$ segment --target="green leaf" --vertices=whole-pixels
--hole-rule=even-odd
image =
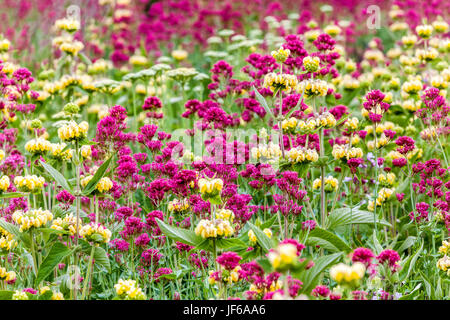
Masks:
[[[189,245],[194,246],[198,249],[207,247],[206,248],[210,249],[210,240],[204,239],[200,236],[197,236],[194,231],[183,229],[176,227],[171,226],[165,223],[159,219],[156,219],[160,229],[166,236],[176,241],[180,241],[181,242]]]
[[[218,194],[214,197],[208,198],[207,200],[213,205],[221,205],[222,203],[222,199],[220,195],[221,194]]]
[[[329,251],[332,252],[339,252],[340,250],[335,246],[331,243],[326,240],[316,237],[312,237],[309,235],[306,241],[306,244],[312,246],[319,246],[319,247]]]
[[[251,223],[249,222],[247,222],[247,223],[252,231],[253,231],[256,237],[258,242],[263,249],[263,250],[267,252],[271,249],[273,245],[272,241],[262,230]]]
[[[6,221],[0,218],[0,227],[1,227],[8,232],[14,235],[17,241],[18,240],[22,241],[25,246],[25,247],[29,248],[31,243],[30,241],[31,239],[28,233],[24,233],[20,232],[20,230],[17,226]]]
[[[416,295],[416,291],[417,293],[420,288],[421,288],[422,284],[420,282],[410,293],[399,298],[399,300],[413,300],[413,299]]]
[[[9,233],[13,235],[17,238],[20,238],[22,234],[17,226],[10,223],[0,218],[0,227],[7,231]]]
[[[50,251],[42,263],[40,267],[35,281],[35,285],[38,286],[41,282],[43,280],[52,272],[63,259],[72,253],[75,249],[71,250],[60,242],[56,242],[52,247]]]
[[[236,238],[232,238],[230,239],[218,239],[216,242],[217,249],[218,248],[222,249],[237,248],[235,249],[242,248],[247,248],[247,245],[242,241]]]
[[[342,116],[337,122],[335,126],[336,126],[336,127],[340,125],[344,122],[349,118],[350,114],[345,114],[347,115]]]
[[[160,279],[174,280],[178,278],[177,277],[175,274],[171,273],[172,274],[164,274],[159,276]]]
[[[376,232],[376,230],[373,230],[373,233],[372,238],[375,250],[375,251],[377,255],[380,254],[383,249],[381,245],[378,240]]]
[[[401,276],[403,276],[402,281],[406,281],[410,275],[414,267],[417,260],[421,254],[423,249],[424,243],[422,239],[420,247],[416,252],[415,254],[411,256],[404,262],[402,266],[402,270],[400,272]]]
[[[320,239],[321,244],[322,243],[326,242],[330,248],[335,248],[337,249],[332,251],[340,251],[349,252],[352,250],[350,246],[343,240],[340,237],[333,233],[319,227],[317,227],[314,229],[309,233],[309,237],[307,241],[307,244],[312,245],[321,245],[319,244],[315,244],[313,239],[316,238]]]
[[[314,260],[314,266],[310,269],[306,271],[301,281],[303,282],[302,291],[307,294],[310,294],[311,292],[317,284],[319,277],[330,265],[334,265],[343,254],[344,253],[337,253],[325,256],[324,256]]]
[[[0,300],[11,300],[14,293],[14,291],[13,291],[4,290],[0,291]]]
[[[92,65],[92,61],[83,53],[81,53],[81,52],[77,54],[79,58],[84,64],[88,65]]]
[[[44,162],[40,159],[40,163],[45,170],[49,173],[56,182],[59,185],[64,189],[70,192],[72,192],[72,188],[70,186],[68,182],[62,174],[57,170],[49,164]]]
[[[327,95],[325,99],[326,102],[329,107],[332,107],[336,105],[337,103],[334,95]]]
[[[69,232],[64,230],[58,230],[50,228],[37,228],[36,230],[45,234],[69,234]]]
[[[0,199],[14,198],[18,198],[26,196],[25,195],[19,192],[12,192],[8,193],[0,193]]]
[[[258,91],[255,87],[253,87],[254,93],[255,91],[255,96],[258,101],[263,107],[268,115],[273,118],[275,118],[272,111],[269,107],[266,100],[265,99]]]
[[[87,139],[84,139],[79,142],[79,143],[81,146],[84,145],[96,145],[99,143],[92,141],[91,141]]]
[[[441,300],[443,296],[443,291],[441,285],[441,279],[439,276],[438,279],[436,287],[434,294],[434,298],[437,300]]]
[[[270,228],[275,222],[277,218],[277,215],[273,215],[270,219],[264,222],[264,223],[259,227],[263,230],[267,228]]]
[[[400,253],[405,250],[409,248],[416,242],[417,238],[418,237],[412,236],[408,236],[402,243],[396,251]]]
[[[420,273],[425,287],[427,298],[433,300],[433,296],[432,287],[430,283],[427,279],[423,273]]]
[[[75,206],[72,205],[68,208],[67,213],[71,213],[75,216],[76,216],[76,212],[77,210]],[[82,218],[87,217],[87,213],[80,208],[79,214],[81,219]]]
[[[94,256],[95,264],[97,264],[103,266],[109,272],[111,272],[111,268],[109,259],[105,250],[101,247],[95,247]]]
[[[332,230],[338,227],[343,225],[356,224],[374,224],[374,213],[367,211],[356,209],[351,210],[351,208],[339,208],[330,213],[326,220],[326,226],[328,230]],[[389,227],[391,226],[388,222],[382,219],[376,221],[377,224]]]
[[[91,235],[91,237],[92,241],[97,242],[99,243],[103,241],[103,236],[99,234],[95,234]]]
[[[298,105],[299,107],[304,100],[304,91],[303,91],[300,98],[299,99],[296,105],[297,106],[295,106],[285,115],[285,119],[289,119],[292,114],[297,110],[298,110]]]
[[[408,193],[409,195],[409,189],[410,179],[412,178],[408,177],[396,188],[396,192],[399,193],[405,193],[405,198]]]
[[[352,90],[351,92],[344,94],[342,100],[341,100],[338,102],[344,105],[349,105],[352,100],[356,97],[359,90]]]
[[[263,257],[265,258],[260,258],[255,261],[261,266],[264,271],[264,272],[269,273],[273,271],[272,268],[272,266],[270,262],[267,258]]]
[[[96,188],[97,184],[101,178],[103,178],[104,175],[109,166],[111,161],[113,157],[110,157],[109,159],[104,162],[96,172],[94,176],[89,182],[83,190],[82,193],[86,196],[92,193]]]

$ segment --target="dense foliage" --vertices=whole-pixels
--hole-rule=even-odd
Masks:
[[[446,299],[450,298],[450,224],[449,117],[448,86],[450,79],[449,3],[442,1],[382,1],[376,9],[361,1],[330,1],[326,4],[307,1],[94,1],[63,4],[59,1],[4,1],[0,36],[0,299],[26,300],[99,299]]]

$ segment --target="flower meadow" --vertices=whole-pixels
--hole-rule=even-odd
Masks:
[[[154,1],[104,0],[62,1],[0,0],[2,23],[0,27],[0,300],[228,300],[448,300],[450,296],[450,106],[449,101],[450,5],[448,1],[377,1],[375,9],[366,1],[215,1],[181,0]]]

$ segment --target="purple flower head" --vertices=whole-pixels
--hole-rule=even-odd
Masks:
[[[360,262],[364,264],[365,264],[366,268],[371,264],[371,260],[376,256],[374,254],[370,249],[361,247],[360,248],[356,248],[353,252],[352,257],[352,261],[355,262]]]
[[[69,192],[65,190],[63,190],[56,195],[56,200],[64,204],[65,209],[66,208],[70,207],[70,205],[72,205],[75,199],[75,197]]]
[[[230,251],[229,252],[225,252],[218,256],[216,260],[219,264],[227,270],[232,270],[238,266],[239,262],[242,258],[237,253]]]
[[[162,103],[160,99],[156,97],[152,96],[147,98],[146,98],[142,107],[143,110],[149,110],[158,109],[162,108]]]
[[[112,247],[111,248],[121,252],[125,252],[128,251],[129,247],[129,243],[126,241],[122,239],[114,239],[108,244]]]
[[[390,249],[385,249],[387,250],[382,251],[376,258],[380,264],[386,264],[390,268],[392,272],[396,272],[400,267],[398,264],[399,260],[400,262],[400,257],[398,253],[394,250]]]
[[[395,140],[395,143],[399,146],[396,150],[402,154],[405,154],[409,152],[410,151],[414,150],[415,146],[415,141],[411,138],[407,136],[401,136]]]

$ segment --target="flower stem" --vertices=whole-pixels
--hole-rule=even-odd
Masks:
[[[325,183],[325,168],[324,164],[321,164],[321,169],[320,167],[321,175],[321,188],[320,192],[321,196],[321,222],[323,227],[325,227],[326,212],[326,208],[325,189],[324,191]],[[320,157],[322,158],[324,155],[324,145],[323,138],[324,140],[323,132],[323,128],[321,128],[320,131]]]
[[[37,275],[38,266],[37,263],[36,254],[34,244],[34,235],[32,229],[30,229],[30,235],[31,251],[33,259],[34,267],[34,271],[36,277]]]
[[[93,258],[95,250],[95,246],[92,246],[89,260],[87,273],[84,282],[81,300],[83,300],[86,298],[87,288],[89,284],[89,280],[91,275],[93,262]]]

